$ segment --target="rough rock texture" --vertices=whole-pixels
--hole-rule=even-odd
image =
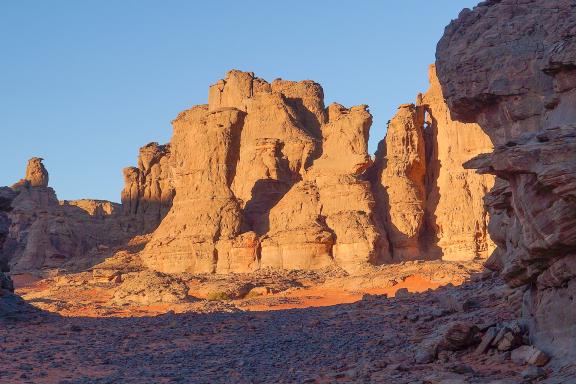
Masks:
[[[7,225],[9,229],[0,248],[0,260],[13,271],[18,272],[61,267],[67,263],[73,263],[86,259],[90,253],[98,248],[122,241],[126,238],[126,234],[118,219],[119,205],[110,202],[93,200],[59,201],[53,189],[45,185],[48,180],[48,173],[38,158],[32,158],[28,164],[26,178],[10,188],[3,188],[0,197],[4,212],[0,212],[0,233],[4,232]]]
[[[5,241],[9,234],[11,222],[9,214],[11,210],[11,204],[16,195],[16,194],[11,188],[5,187],[1,187],[0,190],[0,251],[2,250]],[[1,252],[0,253],[0,272],[8,271],[8,261]]]
[[[487,257],[494,246],[487,233],[487,212],[483,205],[483,197],[493,184],[494,176],[482,176],[464,168],[462,164],[476,155],[492,148],[490,140],[477,124],[466,124],[452,120],[436,75],[435,66],[430,66],[430,89],[423,95],[418,95],[417,104],[403,104],[389,124],[386,138],[380,142],[371,176],[372,184],[378,207],[378,211],[390,240],[392,257],[396,260],[430,259],[441,258],[445,260],[468,260]]]
[[[397,260],[412,260],[422,258],[420,242],[424,220],[426,193],[425,177],[426,173],[426,146],[424,138],[424,125],[425,111],[423,107],[412,104],[405,104],[400,106],[397,113],[388,125],[386,137],[380,144],[375,156],[379,173],[379,177],[375,184],[378,190],[377,195],[380,199],[380,214],[384,219],[392,247],[392,253]]]
[[[482,199],[494,184],[494,177],[489,175],[478,175],[473,170],[465,169],[462,164],[479,154],[491,151],[493,146],[488,136],[478,124],[458,122],[452,119],[436,74],[436,68],[433,64],[429,69],[430,88],[422,97],[421,104],[426,110],[426,125],[425,134],[427,158],[426,175],[427,190],[426,207],[426,234],[433,237],[423,241],[428,257],[435,257],[438,253],[443,260],[463,260],[477,258],[487,258],[496,247],[488,234],[488,215]]]
[[[171,210],[154,233],[152,239],[143,252],[143,260],[148,267],[166,273],[181,272],[210,273],[215,272],[218,259],[231,257],[234,253],[232,241],[240,232],[242,220],[240,207],[230,188],[235,169],[231,160],[238,157],[238,141],[245,113],[233,108],[226,108],[209,111],[208,106],[204,105],[182,112],[173,123],[174,133],[171,145],[175,163],[175,175],[174,182],[176,193]]]
[[[466,260],[484,256],[489,246],[486,230],[486,214],[480,202],[482,193],[489,187],[490,177],[476,175],[462,168],[461,163],[479,152],[488,142],[476,126],[470,126],[475,138],[463,139],[458,134],[458,124],[450,119],[437,81],[432,70],[430,91],[415,104],[403,105],[393,120],[373,163],[367,148],[372,117],[366,105],[348,108],[335,103],[325,108],[322,86],[312,81],[290,81],[278,79],[269,83],[251,73],[233,70],[209,89],[208,105],[200,105],[183,112],[173,121],[174,131],[170,144],[150,143],[139,150],[138,167],[125,168],[121,208],[111,203],[91,200],[59,203],[53,190],[47,187],[48,175],[39,158],[30,160],[26,178],[12,188],[20,193],[13,205],[11,239],[3,253],[17,269],[61,267],[82,258],[84,266],[95,260],[92,250],[102,249],[134,235],[150,234],[150,240],[140,255],[145,266],[163,273],[210,273],[251,272],[264,267],[311,270],[336,265],[353,274],[362,273],[376,265],[393,261],[440,258]]]
[[[524,317],[529,320],[533,342],[546,353],[574,360],[576,356],[576,311],[573,300],[576,294],[576,132],[574,104],[576,100],[576,4],[570,0],[530,1],[501,0],[484,2],[473,10],[464,10],[456,21],[450,24],[438,46],[437,63],[440,81],[453,115],[461,121],[477,122],[497,146],[494,153],[482,156],[467,164],[483,172],[497,175],[499,179],[486,200],[491,210],[490,230],[498,247],[490,259],[488,266],[500,270],[510,285],[526,291],[523,308]]]
[[[32,187],[47,187],[49,179],[48,173],[42,162],[43,159],[35,157],[29,160],[27,165],[26,172],[24,180],[28,181]]]
[[[186,284],[172,277],[151,271],[142,271],[142,272],[126,274],[122,276],[122,282],[113,295],[112,302],[117,305],[135,304],[140,305],[149,305],[163,303],[172,303],[181,301],[186,298],[188,291]]]
[[[122,210],[125,215],[135,218],[133,223],[135,232],[146,233],[153,231],[159,224],[171,207],[174,194],[174,189],[172,185],[172,179],[170,149],[170,145],[161,145],[153,142],[139,149],[138,167],[128,167],[124,169],[124,176],[125,186],[121,194]]]
[[[230,71],[225,78],[210,88],[208,105],[195,107],[181,114],[174,122],[174,133],[170,146],[175,196],[172,208],[157,230],[142,255],[147,266],[163,272],[249,272],[261,267],[293,269],[318,269],[335,263],[353,272],[357,271],[388,257],[388,248],[383,231],[373,214],[375,204],[369,183],[359,177],[371,163],[367,150],[368,132],[371,122],[371,116],[365,105],[348,109],[336,104],[324,109],[322,86],[311,81],[296,82],[279,80],[269,83],[246,72]]]

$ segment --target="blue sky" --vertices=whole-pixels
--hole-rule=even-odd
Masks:
[[[139,147],[151,141],[168,142],[171,135],[170,121],[182,110],[207,101],[208,87],[232,68],[251,71],[269,81],[279,77],[292,80],[311,79],[323,84],[327,105],[334,100],[347,106],[367,103],[374,116],[370,142],[371,153],[385,134],[386,124],[400,104],[413,101],[417,93],[427,89],[427,66],[434,61],[435,46],[445,27],[465,7],[473,7],[478,1],[461,0],[345,1],[178,1],[118,0],[53,1],[8,0],[0,2],[0,185],[10,185],[23,177],[27,158],[42,156],[50,174],[50,183],[61,199],[94,198],[118,201],[123,184],[122,167],[135,165]]]

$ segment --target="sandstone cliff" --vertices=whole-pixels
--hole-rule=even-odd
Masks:
[[[416,104],[402,104],[397,113],[389,123],[386,138],[379,144],[371,177],[379,212],[390,240],[392,256],[397,261],[421,259],[468,260],[488,257],[494,246],[487,233],[487,215],[482,198],[493,185],[493,177],[477,175],[473,171],[464,169],[462,164],[475,156],[492,148],[490,140],[477,124],[466,124],[452,120],[436,75],[435,66],[431,66],[429,71],[430,89],[424,94],[418,95]]]
[[[127,182],[123,194],[124,211],[139,216],[148,185],[157,185],[153,200],[159,202],[161,192],[169,190],[166,207],[174,195],[172,206],[142,253],[145,265],[161,272],[248,272],[267,267],[286,269],[316,269],[335,264],[352,273],[359,273],[374,265],[387,262],[426,258],[467,259],[485,257],[490,247],[486,229],[486,214],[481,203],[483,193],[490,188],[492,179],[463,169],[461,164],[491,145],[486,136],[476,125],[468,124],[471,138],[459,137],[458,124],[450,119],[433,68],[430,90],[417,105],[404,105],[390,124],[388,134],[373,163],[367,151],[368,136],[372,118],[366,106],[347,108],[337,104],[324,107],[323,91],[320,85],[311,81],[276,80],[270,83],[249,73],[233,70],[209,89],[208,105],[195,107],[182,113],[173,123],[174,131],[166,161],[158,161],[158,172],[145,173],[141,154],[138,168],[128,168],[125,172]],[[151,144],[155,154],[160,146]]]
[[[160,223],[171,207],[174,193],[174,188],[172,184],[172,166],[169,145],[159,145],[153,142],[139,149],[138,167],[128,167],[124,169],[124,175],[125,187],[121,193],[122,209],[124,215],[134,218],[131,223],[133,232],[146,233],[153,231]]]
[[[160,272],[220,273],[249,272],[268,267],[279,269],[320,269],[334,264],[355,275],[383,263],[422,259],[468,260],[485,257],[492,246],[486,230],[487,215],[481,203],[483,194],[492,186],[492,177],[477,175],[460,164],[490,147],[490,141],[476,124],[464,124],[451,120],[434,69],[430,68],[431,89],[414,104],[402,105],[393,119],[373,161],[367,150],[372,117],[366,105],[347,108],[335,103],[325,108],[322,86],[312,81],[288,81],[278,79],[270,83],[249,73],[235,70],[209,88],[208,105],[199,105],[181,113],[173,122],[173,136],[169,144],[152,143],[140,148],[137,166],[124,169],[125,186],[121,194],[122,206],[108,202],[88,200],[58,202],[55,192],[48,185],[48,173],[39,158],[30,159],[25,178],[11,188],[16,192],[8,217],[12,223],[2,256],[16,270],[92,265],[97,250],[121,243],[135,235],[149,233],[150,240],[140,255],[145,266]]]
[[[67,201],[58,201],[54,190],[48,186],[48,173],[40,158],[34,158],[29,161],[26,171],[26,177],[10,188],[3,188],[0,203],[3,207],[0,217],[0,262],[4,263],[6,268],[16,272],[32,271],[47,268],[59,268],[67,265],[72,268],[76,265],[88,265],[90,261],[90,253],[95,251],[100,247],[104,247],[126,240],[127,234],[117,219],[120,207],[116,204],[105,201],[89,200]]]
[[[497,147],[492,154],[482,155],[467,165],[500,177],[486,200],[491,212],[490,232],[498,247],[489,260],[489,266],[500,271],[510,285],[524,291],[523,314],[530,324],[532,341],[547,352],[572,359],[576,358],[576,312],[573,299],[576,294],[576,129],[574,123],[576,116],[576,4],[570,0],[528,1],[501,0],[484,2],[472,10],[464,10],[456,21],[450,24],[438,45],[437,62],[440,81],[453,116],[464,122],[477,122]]]
[[[371,117],[365,106],[347,109],[337,104],[324,109],[323,92],[319,84],[309,81],[296,82],[280,80],[269,83],[246,72],[230,71],[225,78],[210,88],[208,105],[195,107],[182,113],[174,122],[174,134],[171,142],[175,196],[172,208],[153,236],[142,255],[144,262],[151,268],[164,272],[249,272],[261,267],[296,269],[316,269],[335,263],[351,271],[357,271],[389,257],[385,238],[373,214],[374,202],[369,183],[358,178],[371,163],[366,147]]]

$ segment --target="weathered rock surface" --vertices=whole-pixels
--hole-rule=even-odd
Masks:
[[[149,268],[168,273],[181,272],[214,273],[220,258],[228,258],[233,251],[232,241],[241,231],[242,220],[240,206],[230,188],[235,169],[230,158],[237,156],[239,150],[238,141],[245,113],[233,108],[225,108],[212,111],[206,105],[195,107],[180,114],[174,122],[174,134],[171,145],[175,163],[175,175],[174,182],[176,193],[171,209],[154,234],[142,254],[143,261]]]
[[[426,187],[425,183],[426,167],[426,146],[424,138],[424,128],[425,108],[412,104],[401,105],[397,113],[388,125],[387,137],[380,143],[376,156],[377,165],[381,168],[379,177],[375,184],[380,192],[376,194],[380,200],[380,214],[384,219],[392,247],[392,253],[397,260],[411,260],[423,258],[420,246],[420,239],[422,232],[426,202]]]
[[[386,138],[379,145],[371,177],[380,216],[390,240],[393,258],[397,260],[408,260],[441,258],[445,260],[471,260],[475,258],[486,258],[494,247],[487,233],[487,212],[483,205],[483,197],[493,184],[493,177],[477,175],[474,171],[464,169],[462,164],[473,157],[492,148],[490,140],[477,124],[466,124],[452,120],[436,75],[435,66],[430,66],[430,89],[423,95],[418,95],[416,104],[405,104],[400,107],[396,115],[389,123]]]
[[[504,0],[483,2],[473,10],[464,10],[456,21],[450,24],[438,46],[437,63],[440,81],[453,116],[464,122],[477,122],[497,147],[494,153],[482,156],[468,163],[469,167],[477,168],[483,173],[495,174],[500,178],[486,200],[491,210],[490,231],[498,247],[489,261],[492,268],[500,270],[510,285],[517,287],[530,284],[524,298],[523,313],[530,324],[532,341],[547,354],[574,360],[576,353],[576,311],[573,301],[576,291],[576,155],[576,128],[575,122],[576,80],[576,4],[570,0],[538,1],[523,1]]]
[[[48,173],[39,158],[32,158],[28,164],[25,179],[8,189],[2,189],[0,198],[4,212],[0,212],[0,232],[5,238],[0,249],[0,260],[10,269],[15,272],[30,271],[46,268],[58,268],[70,263],[89,262],[90,253],[100,247],[126,240],[127,234],[118,220],[119,206],[113,203],[95,200],[59,201],[53,189],[46,186],[48,179]],[[8,232],[4,231],[8,225]]]
[[[26,169],[25,180],[30,183],[30,186],[35,187],[47,187],[49,179],[48,173],[42,162],[43,159],[35,157],[29,160]]]
[[[425,133],[427,160],[427,184],[425,236],[433,236],[423,240],[429,258],[439,254],[443,260],[469,260],[475,258],[486,259],[494,249],[495,245],[488,234],[488,215],[482,199],[494,184],[494,177],[489,175],[478,175],[472,170],[464,168],[463,164],[478,154],[489,152],[493,147],[489,137],[477,123],[462,123],[452,119],[436,74],[436,68],[433,64],[429,69],[430,88],[422,97],[422,105],[426,111],[427,126]]]
[[[141,271],[143,272],[131,273],[122,276],[123,281],[113,294],[112,302],[116,305],[147,305],[180,302],[186,298],[188,291],[186,284],[170,276],[151,271]]]
[[[311,81],[296,82],[276,80],[270,84],[250,73],[230,71],[225,78],[210,88],[208,105],[195,107],[181,114],[174,122],[174,135],[170,144],[175,196],[172,208],[157,230],[142,255],[146,265],[161,272],[248,272],[264,267],[291,269],[319,269],[335,263],[354,273],[389,257],[387,242],[381,226],[373,214],[375,203],[369,182],[360,177],[371,163],[367,148],[371,116],[365,105],[348,109],[336,104],[324,109],[322,87]]]
[[[153,231],[160,223],[171,207],[174,194],[174,189],[172,183],[173,178],[169,145],[160,145],[156,143],[150,143],[139,149],[138,167],[128,167],[123,170],[125,186],[121,194],[122,210],[125,215],[134,217],[134,232],[147,233]]]
[[[1,251],[5,242],[7,237],[8,237],[11,223],[9,212],[12,210],[11,205],[13,200],[17,194],[11,188],[5,187],[1,187],[0,190],[0,251]],[[8,271],[8,261],[6,257],[0,252],[0,268],[0,272]]]
[[[173,122],[174,132],[170,144],[151,143],[139,149],[138,166],[124,169],[125,186],[121,194],[122,206],[91,200],[59,203],[53,190],[47,187],[48,175],[39,157],[30,160],[26,178],[12,188],[20,192],[14,203],[11,241],[3,251],[12,266],[22,270],[30,268],[60,267],[83,258],[82,264],[88,267],[94,258],[92,249],[102,249],[135,235],[150,234],[150,241],[140,255],[145,266],[163,273],[209,273],[252,272],[260,268],[295,269],[320,269],[334,264],[353,274],[362,273],[376,265],[393,261],[440,258],[455,260],[468,260],[485,256],[490,244],[486,231],[486,214],[480,202],[483,191],[488,188],[492,177],[475,175],[460,165],[487,145],[487,138],[472,124],[468,125],[475,139],[459,137],[458,123],[451,120],[432,68],[430,91],[415,104],[403,105],[390,124],[386,139],[382,142],[374,162],[368,153],[368,140],[372,117],[366,105],[347,108],[335,103],[325,108],[322,86],[312,81],[289,81],[278,79],[269,83],[251,73],[234,70],[209,89],[208,104],[197,106],[181,113]]]

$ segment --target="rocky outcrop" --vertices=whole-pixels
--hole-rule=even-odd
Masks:
[[[73,267],[76,263],[89,263],[90,253],[98,249],[125,240],[128,235],[118,220],[119,205],[105,201],[89,200],[67,201],[58,201],[54,190],[46,185],[48,181],[48,173],[39,158],[34,158],[29,161],[25,178],[12,187],[2,189],[0,199],[4,212],[0,213],[0,231],[6,235],[0,250],[0,260],[4,263],[6,268],[16,272],[31,271],[47,268]],[[8,226],[8,231],[3,230]]]
[[[154,233],[142,256],[147,266],[162,272],[248,272],[263,267],[294,269],[314,269],[336,264],[354,273],[390,257],[383,229],[374,214],[375,201],[368,181],[360,177],[371,163],[367,150],[368,133],[372,118],[365,105],[348,109],[336,104],[325,109],[321,85],[310,81],[298,82],[279,80],[269,83],[246,72],[230,71],[225,78],[209,88],[209,105],[196,107],[182,113],[174,122],[174,134],[170,144],[175,196],[171,210]]]
[[[153,142],[139,149],[138,167],[128,167],[123,170],[125,186],[121,194],[122,208],[124,215],[135,219],[131,222],[133,232],[146,233],[153,231],[160,223],[171,207],[174,194],[174,188],[172,184],[172,169],[169,145],[163,145]]]
[[[25,179],[32,187],[47,187],[49,179],[48,173],[42,162],[43,158],[33,157],[28,162],[26,170]]]
[[[378,178],[374,182],[380,202],[380,214],[386,224],[394,258],[398,260],[411,260],[423,258],[423,254],[420,246],[426,202],[426,186],[425,182],[426,168],[426,144],[424,138],[424,125],[425,111],[423,107],[412,104],[406,104],[399,107],[398,112],[389,123],[386,138],[380,143],[376,156],[376,162],[378,169]]]
[[[576,100],[576,5],[570,0],[538,1],[485,1],[473,10],[464,10],[456,21],[450,24],[438,46],[437,62],[440,81],[453,116],[464,122],[477,122],[497,147],[493,153],[478,157],[466,165],[500,177],[486,200],[491,212],[490,230],[498,247],[489,260],[489,266],[500,271],[510,285],[526,291],[523,303],[523,316],[530,322],[532,342],[547,353],[573,360],[576,356],[576,313],[572,300],[576,293],[576,168],[576,132],[574,104]]]
[[[149,268],[167,273],[180,272],[210,273],[215,272],[218,259],[230,257],[234,254],[232,240],[241,233],[242,220],[240,206],[230,187],[235,170],[231,159],[239,157],[238,138],[240,134],[245,113],[233,108],[224,108],[210,111],[205,104],[183,112],[173,121],[174,133],[171,144],[175,165],[174,183],[176,194],[170,211],[153,235],[142,254],[143,260]]]
[[[5,187],[1,187],[0,190],[0,272],[5,272],[9,270],[7,257],[4,256],[1,251],[6,240],[9,234],[10,229],[11,221],[9,214],[12,208],[11,207],[12,202],[16,195],[16,194],[11,188]]]
[[[427,256],[433,258],[439,256],[444,260],[470,260],[476,258],[486,259],[494,249],[495,245],[488,234],[488,215],[482,199],[494,184],[494,177],[489,175],[479,175],[474,171],[463,167],[464,163],[479,154],[491,151],[493,147],[489,137],[476,123],[463,123],[452,119],[436,74],[436,68],[433,64],[429,69],[430,88],[422,97],[420,103],[426,114],[426,124],[425,135],[427,159],[426,171],[426,219],[423,243]]]
[[[452,120],[436,75],[435,66],[430,66],[430,89],[424,94],[418,95],[416,104],[402,104],[397,113],[389,123],[386,138],[380,142],[370,177],[377,202],[379,214],[389,237],[393,259],[398,260],[432,259],[455,260],[470,260],[487,257],[494,246],[487,232],[487,214],[482,198],[495,182],[493,176],[477,175],[474,171],[465,169],[462,164],[474,156],[492,148],[490,140],[477,124],[466,124]]]
[[[353,274],[361,273],[378,264],[396,261],[437,258],[467,260],[485,256],[490,245],[486,230],[486,214],[480,202],[492,179],[463,169],[461,164],[490,143],[475,124],[466,125],[474,138],[462,138],[458,133],[459,123],[450,120],[435,74],[431,71],[431,89],[415,103],[403,105],[390,124],[373,162],[367,148],[372,117],[366,105],[347,108],[335,103],[325,108],[322,86],[312,81],[290,81],[278,79],[269,83],[251,73],[234,70],[209,88],[208,105],[200,105],[183,112],[173,121],[174,132],[170,144],[151,143],[139,149],[138,166],[124,169],[125,186],[121,194],[122,206],[95,200],[58,202],[54,191],[47,186],[48,174],[38,157],[30,161],[27,177],[12,188],[19,193],[13,204],[11,237],[3,253],[15,269],[63,267],[72,264],[90,265],[92,249],[102,249],[135,235],[150,233],[148,242],[140,255],[144,266],[163,273],[210,273],[251,272],[261,268],[318,270],[334,264]]]
[[[485,256],[489,247],[486,232],[486,216],[480,199],[492,180],[463,169],[461,163],[479,152],[489,141],[475,125],[475,139],[462,140],[454,127],[458,124],[450,119],[435,77],[430,91],[418,104],[403,106],[389,126],[389,132],[373,163],[367,151],[368,136],[372,118],[366,106],[347,108],[335,103],[325,109],[321,85],[314,82],[277,80],[270,83],[249,73],[233,70],[222,80],[210,87],[208,105],[195,107],[182,113],[173,123],[174,133],[169,147],[152,144],[142,149],[138,168],[127,168],[123,198],[123,212],[156,222],[164,214],[142,215],[142,204],[152,196],[168,203],[174,195],[172,206],[141,255],[147,267],[166,273],[186,272],[201,273],[248,272],[267,267],[286,269],[316,269],[335,264],[352,273],[359,273],[374,265],[386,262],[427,258],[468,259]],[[148,172],[145,159],[156,159],[157,172]],[[437,149],[437,135],[448,135],[443,140],[447,148]],[[450,165],[444,173],[440,169],[440,161]],[[456,224],[451,221],[469,219],[469,224]],[[169,190],[166,200],[160,196]]]

